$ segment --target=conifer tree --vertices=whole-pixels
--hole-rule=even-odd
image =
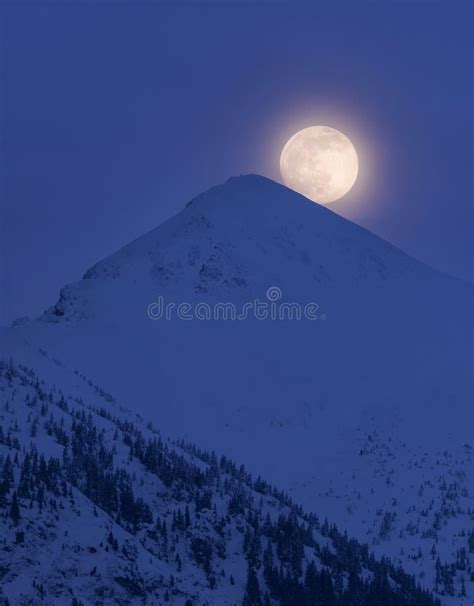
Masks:
[[[21,517],[16,490],[13,494],[13,496],[12,501],[10,509],[10,516],[12,519],[14,524],[18,526],[19,520],[20,522]]]
[[[243,602],[243,606],[262,606],[262,602],[258,580],[255,571],[253,567],[249,565],[248,568],[246,586]]]

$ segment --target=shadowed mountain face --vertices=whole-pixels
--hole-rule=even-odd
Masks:
[[[58,302],[38,320],[4,331],[2,351],[35,368],[39,364],[38,347],[50,358],[87,374],[160,426],[164,433],[189,439],[232,456],[291,493],[308,507],[329,515],[366,540],[368,529],[378,525],[376,510],[387,507],[404,491],[404,507],[416,506],[418,485],[431,471],[437,477],[437,451],[461,447],[470,437],[471,370],[472,356],[472,286],[436,272],[371,233],[275,183],[258,176],[237,177],[195,198],[181,213],[88,270],[81,281],[63,288]],[[197,305],[203,318],[214,313],[216,303],[233,303],[237,314],[256,299],[269,303],[268,288],[276,287],[275,310],[282,303],[317,304],[316,319],[258,319],[248,307],[246,320],[196,319]],[[365,458],[359,453],[369,451],[367,443],[391,444],[391,455],[381,451]],[[394,556],[399,554],[389,534],[379,540],[380,550]],[[384,465],[379,487],[374,478],[383,461],[394,460],[394,474]],[[178,319],[176,305],[187,302],[185,316],[193,319]],[[159,316],[160,307],[173,302],[168,319]],[[416,459],[420,473],[414,478],[409,476]]]

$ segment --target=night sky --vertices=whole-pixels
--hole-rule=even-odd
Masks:
[[[282,146],[295,131],[314,124],[333,126],[349,136],[360,154],[360,177],[350,194],[328,207],[361,224],[434,267],[472,280],[472,147],[473,119],[471,3],[295,4],[185,4],[54,3],[1,6],[1,94],[1,295],[0,324],[8,323],[20,315],[37,315],[56,300],[60,286],[78,280],[89,266],[179,211],[190,198],[233,175],[252,172],[279,180],[278,159]]]

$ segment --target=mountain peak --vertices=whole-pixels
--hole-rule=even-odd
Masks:
[[[252,174],[245,174],[232,176],[223,183],[212,187],[194,198],[186,205],[189,206],[211,200],[220,202],[220,204],[243,203],[247,200],[254,200],[257,195],[259,204],[254,206],[257,213],[259,207],[273,205],[274,210],[279,203],[290,204],[294,204],[298,202],[309,207],[317,207],[324,211],[328,211],[325,208],[312,202],[300,194],[275,181],[261,175]]]
[[[259,189],[261,192],[264,188],[269,192],[273,191],[274,192],[283,190],[289,193],[301,196],[284,185],[262,175],[254,173],[249,173],[247,174],[235,175],[228,178],[220,187],[227,187],[231,186],[241,191],[245,191]]]
[[[134,284],[147,276],[151,290],[198,294],[212,293],[219,297],[230,291],[235,295],[242,291],[263,292],[272,284],[279,284],[287,291],[310,299],[313,291],[329,290],[342,281],[346,289],[361,282],[377,285],[394,278],[419,272],[422,265],[370,232],[278,183],[260,175],[250,174],[234,177],[198,195],[177,215],[97,264],[83,275],[85,279],[128,277]]]
[[[248,174],[234,175],[230,176],[226,182],[227,183],[257,183],[276,184],[276,182],[262,175],[254,173],[246,173]]]
[[[89,307],[91,297],[104,299],[83,282],[93,280],[121,281],[128,298],[133,295],[142,300],[163,292],[173,297],[213,296],[225,300],[261,295],[272,285],[277,285],[290,296],[306,300],[336,296],[346,298],[363,284],[365,289],[398,288],[400,279],[423,280],[434,272],[382,239],[326,208],[263,176],[251,174],[234,177],[198,195],[178,214],[95,265],[85,273],[83,281],[62,290],[60,300],[53,309],[53,318],[65,316],[70,317],[71,301],[86,300]],[[78,312],[75,304],[73,317],[89,316],[89,312]]]

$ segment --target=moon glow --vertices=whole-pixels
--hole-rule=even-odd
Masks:
[[[280,170],[285,185],[315,202],[322,204],[327,204],[344,196],[352,187],[357,179],[358,171],[358,158],[357,153],[352,143],[347,136],[334,128],[323,126],[314,126],[303,129],[290,138],[282,150],[280,158]]]

